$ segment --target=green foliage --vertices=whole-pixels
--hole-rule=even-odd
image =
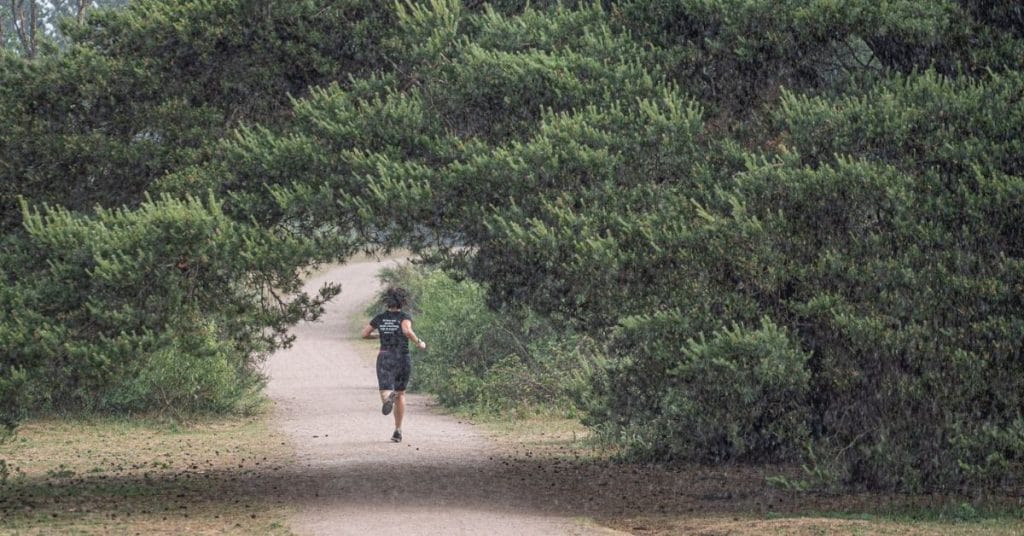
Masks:
[[[25,369],[5,359],[0,364],[0,444],[23,418],[28,405],[25,385],[27,376]],[[0,280],[0,303],[3,307],[0,311],[0,348],[16,348],[29,344],[31,340],[31,333],[25,329],[24,324],[18,321],[17,312],[23,310],[27,298],[18,292],[17,287],[4,278]],[[9,241],[3,241],[5,252]]]
[[[78,17],[78,3],[70,0],[54,0],[45,2],[38,0],[20,3],[24,6],[23,13],[19,14],[11,10],[16,5],[12,2],[7,2],[0,7],[0,48],[16,51],[23,55],[27,53],[18,33],[18,26],[21,26],[21,14],[25,16],[27,22],[34,18],[37,49],[66,43],[62,28],[63,24]],[[120,8],[127,4],[129,0],[89,0],[81,16],[86,17],[96,10]],[[35,15],[33,18],[31,7],[34,3]]]
[[[345,257],[353,248],[346,235],[336,235],[315,247],[294,219],[269,230],[254,227],[243,209],[244,191],[235,197],[216,172],[198,173],[198,164],[216,158],[211,147],[234,127],[249,122],[273,123],[287,115],[291,97],[305,95],[311,86],[341,80],[378,62],[393,10],[387,3],[352,1],[325,6],[309,1],[261,5],[231,0],[180,2],[146,0],[115,10],[94,11],[82,22],[67,21],[61,28],[70,43],[64,51],[51,47],[34,59],[3,53],[0,61],[0,225],[5,233],[3,302],[5,310],[0,335],[4,356],[0,389],[5,424],[13,424],[28,406],[134,411],[156,409],[172,411],[219,410],[233,405],[260,383],[253,366],[267,352],[288,341],[287,327],[300,319],[318,315],[319,304],[336,291],[330,288],[316,299],[298,295],[299,268],[320,258]],[[187,196],[210,192],[224,193],[225,205],[196,203]],[[169,192],[185,200],[146,201],[152,190]],[[251,188],[266,192],[258,175]],[[33,208],[23,213],[22,200]],[[93,213],[91,220],[74,215]]]
[[[284,111],[290,97],[302,95],[311,87],[343,78],[346,74],[359,72],[380,61],[376,40],[385,35],[392,11],[386,2],[352,1],[323,3],[306,0],[278,3],[256,3],[239,0],[191,0],[183,2],[162,0],[132,1],[125,9],[96,12],[86,23],[69,31],[74,41],[112,57],[148,61],[147,70],[164,83],[163,92],[220,110],[231,124],[270,119]]]
[[[33,61],[0,54],[0,229],[10,233],[20,224],[19,196],[39,204],[58,204],[77,211],[91,211],[95,205],[138,204],[153,178],[198,158],[210,132],[215,132],[222,120],[217,112],[171,96],[163,97],[160,81],[146,73],[141,62],[125,58],[110,58],[90,49],[75,46],[65,52]]]
[[[200,320],[200,325],[186,325],[172,326],[168,333],[153,343],[153,350],[139,353],[102,402],[111,408],[124,412],[140,412],[156,410],[184,415],[202,412],[245,411],[246,397],[252,394],[261,385],[258,377],[248,370],[240,375],[238,350],[218,334],[218,327],[208,320],[204,326]]]
[[[789,156],[782,161],[759,166],[735,180],[749,212],[763,219],[788,266],[766,306],[790,316],[813,360],[816,426],[824,459],[850,480],[881,488],[934,488],[946,485],[996,485],[1024,460],[1019,426],[1024,380],[1018,372],[1019,346],[1014,344],[1024,333],[1020,295],[1024,238],[1016,224],[1024,210],[1020,159],[1021,75],[994,76],[984,81],[952,81],[929,73],[884,84],[862,98],[853,97],[827,104],[821,99],[790,99],[779,115]]]
[[[0,402],[3,412],[0,416],[0,444],[5,439],[7,435],[15,429],[17,425],[23,418],[28,406],[25,386],[26,382],[26,374],[24,369],[16,369],[5,362],[3,372],[0,376]]]
[[[795,459],[808,436],[806,403],[810,377],[806,365],[808,357],[783,330],[766,318],[756,330],[737,325],[688,341],[681,349],[677,341],[693,332],[684,313],[668,310],[649,316],[625,318],[612,340],[612,360],[604,375],[598,377],[595,405],[588,414],[588,421],[606,434],[616,436],[634,456],[656,460],[697,460],[710,462]]]
[[[100,210],[94,220],[77,216],[63,209],[25,210],[26,236],[11,241],[12,253],[3,257],[5,315],[0,326],[4,370],[26,372],[25,394],[31,407],[135,411],[223,410],[234,405],[245,392],[260,384],[255,365],[267,352],[290,342],[286,327],[302,319],[317,317],[322,303],[338,291],[326,286],[315,298],[300,293],[301,280],[295,263],[310,257],[308,242],[237,223],[227,218],[216,201],[162,199],[145,203],[137,210]]]
[[[880,4],[871,0],[835,1],[688,0],[677,2],[652,2],[641,0],[622,2],[616,22],[634,34],[666,49],[665,60],[670,62],[680,84],[731,113],[745,114],[753,105],[776,99],[780,85],[794,90],[821,91],[877,80],[891,69],[907,73],[934,67],[949,75],[965,70],[983,74],[987,70],[1020,69],[1024,43],[1001,27],[1010,20],[993,16],[1012,7],[985,8],[982,2],[931,1],[898,0]],[[976,23],[968,12],[972,11],[982,16]]]

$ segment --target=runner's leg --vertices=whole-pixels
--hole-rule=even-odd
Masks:
[[[396,397],[394,411],[395,431],[391,441],[400,442],[402,441],[401,428],[405,412],[405,393],[411,374],[411,357],[405,354],[396,364],[398,365],[396,372],[394,388]]]
[[[405,410],[405,391],[396,391],[397,395],[394,408],[394,412],[395,428],[400,430],[401,428]]]
[[[395,382],[395,371],[394,357],[391,352],[381,351],[378,355],[376,366],[379,394],[381,398],[382,408],[382,412],[385,416],[390,413],[392,408],[394,392],[396,387]]]

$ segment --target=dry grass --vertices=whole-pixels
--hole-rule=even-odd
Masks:
[[[53,533],[106,534],[288,534],[284,521],[290,509],[276,488],[272,475],[287,465],[292,454],[284,439],[268,429],[266,417],[203,420],[186,424],[106,418],[84,421],[77,419],[50,419],[30,421],[21,427],[16,437],[0,447],[0,458],[6,459],[14,472],[6,485],[0,487],[0,531],[20,534]]]
[[[960,497],[932,497],[859,493],[836,496],[786,491],[767,484],[767,477],[781,474],[798,479],[801,470],[794,467],[745,466],[724,467],[688,466],[671,468],[611,462],[614,452],[601,447],[588,437],[587,430],[575,420],[539,415],[523,419],[477,417],[473,420],[498,443],[509,458],[529,463],[534,479],[552,467],[560,467],[560,479],[577,472],[583,475],[574,485],[573,494],[609,501],[600,508],[608,514],[593,516],[601,524],[619,531],[641,535],[693,534],[702,535],[911,535],[1024,535],[1024,498],[992,497],[980,504]],[[608,496],[621,496],[621,500],[609,500]],[[610,494],[612,482],[617,492]]]
[[[611,457],[612,451],[592,440],[588,429],[577,420],[541,413],[519,416],[487,417],[463,417],[481,425],[482,432],[498,443],[502,450],[515,457],[529,457],[582,460],[606,460]]]
[[[1003,520],[989,520],[967,523],[947,523],[882,520],[857,520],[821,517],[794,517],[779,519],[747,519],[739,517],[647,517],[612,520],[606,522],[608,526],[628,533],[659,536],[680,534],[710,536],[720,535],[751,536],[771,535],[812,536],[830,535],[873,536],[989,535],[1019,535],[1024,525]]]

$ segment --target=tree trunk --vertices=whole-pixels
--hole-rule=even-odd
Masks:
[[[16,31],[24,55],[29,58],[33,58],[36,53],[36,27],[38,15],[38,7],[35,0],[29,0],[29,10],[27,15],[25,7],[26,0],[11,0],[10,3],[13,20],[13,25]]]
[[[30,0],[30,7],[29,34],[30,35],[28,57],[33,59],[36,55],[36,47],[37,41],[36,37],[37,25],[37,15],[38,7],[35,0]]]
[[[93,0],[76,0],[77,8],[77,13],[76,15],[78,22],[83,22],[87,10],[90,6]]]

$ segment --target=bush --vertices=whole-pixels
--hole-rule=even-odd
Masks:
[[[199,320],[198,326],[181,326],[152,345],[153,349],[141,355],[134,361],[122,380],[112,387],[102,404],[111,410],[124,413],[156,410],[181,415],[209,412],[225,412],[245,409],[241,404],[256,394],[264,382],[251,371],[240,370],[239,356],[230,343],[219,338],[215,324]]]
[[[764,302],[795,327],[804,348],[812,352],[813,423],[820,457],[848,481],[875,488],[938,489],[1003,486],[1024,461],[1020,417],[1024,404],[1019,343],[1024,337],[1021,294],[1024,236],[1018,224],[1024,209],[1022,106],[1019,99],[1024,80],[1018,72],[982,80],[952,80],[930,73],[892,79],[863,95],[837,99],[788,97],[778,114],[787,155],[736,177],[737,190],[752,217],[760,218],[784,261],[776,299]]]
[[[630,456],[648,460],[755,461],[795,460],[808,439],[806,398],[809,386],[808,358],[782,329],[766,318],[756,330],[738,325],[715,332],[707,340],[703,335],[680,346],[676,341],[690,331],[684,315],[676,311],[626,319],[613,338],[611,355],[616,358],[599,379],[596,402],[590,409],[587,422],[615,440],[624,442]]]
[[[708,165],[718,184],[676,181],[616,189],[605,186],[576,193],[537,193],[498,211],[476,258],[476,272],[507,303],[524,303],[578,326],[620,324],[663,306],[678,311],[679,326],[663,326],[666,347],[682,354],[689,340],[752,325],[765,315],[785,330],[789,349],[806,357],[807,391],[803,409],[793,407],[792,433],[783,436],[779,451],[742,448],[759,442],[728,430],[701,436],[702,448],[693,448],[684,434],[665,440],[674,418],[690,424],[680,399],[668,399],[660,378],[674,370],[669,351],[639,347],[615,353],[609,386],[599,386],[591,421],[647,459],[788,458],[800,436],[809,438],[818,472],[873,489],[934,490],[1008,486],[1024,463],[1019,420],[1024,405],[1019,343],[1024,337],[1021,273],[1024,234],[1020,230],[1022,190],[1020,73],[993,74],[985,80],[949,79],[931,72],[887,80],[861,95],[834,98],[786,96],[776,114],[770,156],[748,150],[745,167],[734,172]],[[549,174],[569,185],[603,177],[563,157]],[[750,423],[739,408],[722,422]],[[608,160],[615,161],[622,149],[612,148]]]
[[[291,342],[286,328],[300,320],[318,317],[323,302],[338,291],[327,286],[314,298],[301,293],[301,278],[295,267],[311,256],[309,243],[231,221],[223,214],[217,201],[173,200],[146,201],[138,210],[100,210],[95,218],[80,217],[62,209],[25,210],[26,235],[8,238],[11,253],[0,258],[4,285],[0,289],[0,370],[5,372],[0,394],[5,398],[4,415],[14,419],[20,408],[116,411],[220,411],[230,409],[260,382],[255,365],[269,352]]]

